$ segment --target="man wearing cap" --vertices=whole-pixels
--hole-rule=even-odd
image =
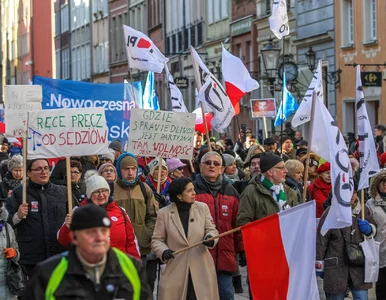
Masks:
[[[55,185],[49,181],[49,168],[47,159],[36,159],[27,161],[26,169],[29,180],[27,187],[27,202],[22,204],[22,186],[15,188],[12,195],[6,200],[6,207],[9,213],[8,223],[16,229],[16,239],[18,243],[20,252],[20,258],[19,263],[24,266],[29,276],[32,276],[32,271],[36,264],[56,254],[63,252],[65,249],[58,243],[56,234],[64,222],[67,212],[67,189],[65,186]],[[71,195],[74,206],[78,205],[77,200]]]
[[[116,168],[118,178],[114,184],[113,198],[117,203],[117,204],[125,209],[130,218],[139,244],[141,257],[145,265],[147,262],[146,257],[151,251],[151,240],[155,225],[157,208],[153,192],[147,184],[140,181],[138,177],[139,173],[138,168],[138,162],[136,156],[127,152],[120,155],[117,161]],[[153,273],[148,271],[149,281],[150,286],[154,286]],[[146,268],[155,267],[150,265]]]
[[[268,152],[276,153],[277,147],[276,141],[272,138],[269,137],[269,138],[264,139],[264,144],[263,146],[265,151]]]
[[[210,210],[213,221],[217,229],[220,234],[231,229],[236,228],[236,220],[239,203],[238,199],[239,195],[233,187],[223,175],[224,167],[222,156],[218,153],[214,151],[210,151],[202,156],[200,163],[200,171],[194,183],[196,195],[196,201],[203,202],[207,204]],[[240,231],[223,237],[218,242],[217,246],[210,251],[215,263],[220,299],[234,299],[234,292],[232,282],[232,273],[237,271],[237,262],[234,255],[243,251],[243,246]]]
[[[37,265],[33,275],[29,281],[23,299],[31,300],[52,299],[152,299],[147,285],[145,272],[140,262],[117,249],[110,247],[110,222],[106,210],[91,204],[75,209],[70,227],[70,237],[73,245],[69,251],[55,256]]]
[[[253,178],[240,197],[240,204],[237,219],[237,226],[241,226],[251,222],[276,213],[293,206],[297,204],[297,195],[295,191],[289,189],[288,194],[284,193],[284,184],[287,172],[283,159],[279,156],[272,153],[260,153],[260,168],[262,175]]]
[[[280,136],[280,142],[282,143],[281,150],[280,148],[278,152],[281,154],[282,154],[283,158],[285,161],[289,159],[295,159],[296,154],[296,150],[294,148],[293,150],[292,141],[289,135],[284,134]]]

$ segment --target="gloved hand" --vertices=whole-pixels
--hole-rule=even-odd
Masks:
[[[207,234],[209,235],[206,235],[203,242],[202,241],[203,245],[205,245],[207,247],[213,247],[214,245],[214,240],[208,241],[204,241],[213,237],[211,236],[213,235]]]
[[[371,226],[367,220],[358,219],[358,223],[359,229],[362,233],[366,235],[370,235],[372,231],[372,227]]]
[[[13,248],[4,248],[3,253],[6,258],[9,259],[13,258],[17,256],[17,251]]]
[[[239,252],[239,264],[241,267],[245,267],[247,265],[245,252],[241,252],[240,254]]]
[[[162,260],[164,261],[174,258],[173,251],[170,249],[165,250],[162,254]]]
[[[166,200],[165,196],[162,195],[156,192],[154,192],[154,196],[156,201],[163,206],[167,205],[166,204]]]

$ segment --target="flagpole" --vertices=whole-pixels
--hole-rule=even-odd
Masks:
[[[283,157],[283,123],[284,109],[284,105],[283,100],[284,102],[284,85],[282,88],[282,95],[281,108],[282,106],[281,115],[281,127],[280,132],[281,132],[280,137],[281,147],[280,145],[281,153],[281,157]],[[284,35],[282,41],[283,55],[283,64],[284,62],[285,44],[284,42],[285,40],[285,37]],[[285,74],[284,67],[283,68],[283,82],[284,80]]]
[[[365,210],[364,201],[365,203],[364,198],[364,189],[362,189],[361,192],[361,214],[362,220],[365,220]]]
[[[264,135],[264,139],[267,138],[268,138],[267,126],[266,122],[266,118],[267,117],[263,116],[263,121]],[[260,84],[261,88],[261,99],[264,99],[264,82],[262,79]]]
[[[308,145],[306,157],[305,173],[303,179],[304,179],[303,186],[303,203],[306,202],[307,190],[308,173],[309,167],[310,151],[313,132],[313,126],[315,110],[315,105],[314,101],[316,101],[315,92],[314,90],[312,94],[311,109],[310,124],[309,128],[308,137]]]

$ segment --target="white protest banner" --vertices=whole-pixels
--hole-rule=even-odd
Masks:
[[[27,113],[30,111],[42,110],[41,102],[42,104],[42,87],[38,85],[6,85],[5,88],[5,110],[6,132],[7,135],[15,137],[23,137],[26,131],[27,127]]]
[[[191,113],[164,111],[159,111],[132,108],[131,113],[129,139],[127,151],[139,156],[151,157],[159,157],[168,158],[177,157],[180,159],[192,159],[193,153],[193,141],[196,115]]]
[[[108,142],[107,136],[108,132],[106,121],[104,108],[100,107],[95,108],[69,109],[59,109],[36,111],[28,112],[28,128],[27,132],[28,142],[28,159],[79,156],[95,155],[107,152]]]

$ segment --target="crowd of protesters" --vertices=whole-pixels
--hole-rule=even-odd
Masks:
[[[386,299],[386,171],[381,170],[373,179],[365,197],[365,219],[361,219],[361,205],[355,180],[355,189],[351,202],[353,223],[351,227],[330,230],[323,236],[319,233],[331,206],[331,164],[312,151],[307,159],[308,144],[299,132],[286,125],[284,134],[262,138],[261,131],[254,135],[252,130],[241,131],[235,142],[222,135],[217,139],[212,136],[208,142],[202,133],[197,131],[194,136],[194,158],[190,161],[177,158],[163,159],[137,156],[124,151],[120,140],[111,141],[107,152],[83,157],[73,156],[70,161],[71,195],[67,195],[67,174],[65,159],[53,162],[47,158],[30,160],[24,166],[20,147],[9,144],[6,138],[2,139],[0,157],[0,243],[3,247],[3,255],[0,259],[0,299],[16,299],[8,287],[6,275],[10,260],[18,262],[29,280],[21,299],[42,299],[48,296],[59,299],[152,299],[156,290],[160,299],[234,299],[235,293],[244,293],[239,267],[247,266],[241,233],[237,231],[221,238],[215,237],[224,232],[287,209],[309,200],[316,200],[316,216],[319,220],[317,239],[316,264],[317,275],[324,280],[324,289],[327,299],[343,299],[349,289],[355,299],[367,299],[367,290],[372,286],[364,282],[364,266],[353,266],[347,261],[344,249],[347,242],[359,244],[366,238],[374,238],[381,243],[380,250],[379,280],[376,285],[377,299]],[[386,165],[386,128],[378,124],[375,129],[375,140],[380,166]],[[351,133],[345,137],[354,174],[354,179],[358,179],[359,161],[358,141]],[[24,167],[28,176],[26,202],[23,202],[22,183]],[[178,254],[174,252],[198,242],[203,244]],[[68,211],[68,201],[72,202],[73,212]],[[3,228],[7,228],[10,238],[8,242]],[[303,180],[307,169],[307,182]]]

